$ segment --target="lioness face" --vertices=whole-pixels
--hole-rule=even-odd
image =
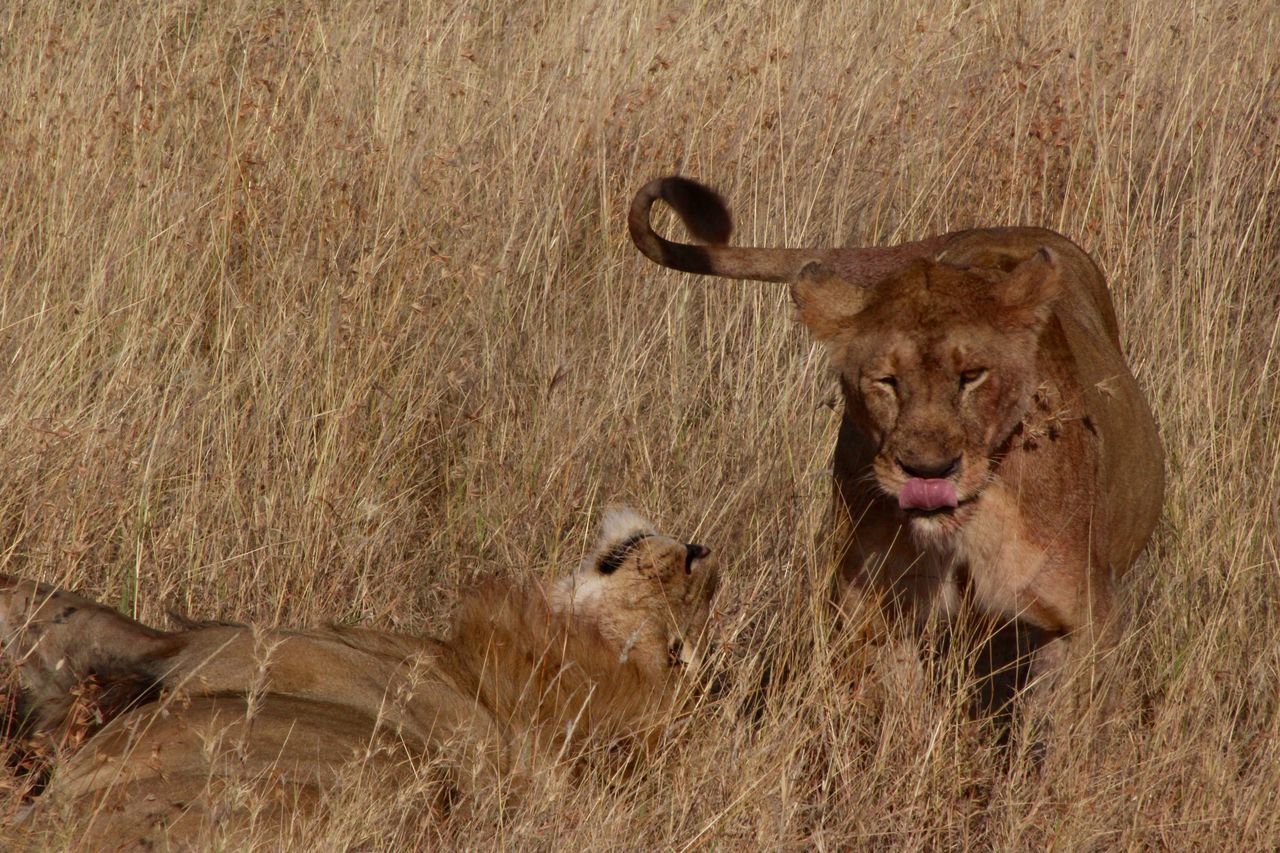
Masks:
[[[971,516],[989,478],[993,459],[1028,410],[1036,384],[1035,354],[1050,302],[1058,290],[1055,259],[1041,252],[1009,271],[959,268],[940,263],[919,262],[871,288],[851,294],[849,285],[809,269],[793,289],[804,321],[827,343],[846,398],[846,418],[864,435],[875,452],[871,470],[876,486],[899,510],[917,538],[940,539],[956,531]]]
[[[695,663],[718,582],[718,565],[709,548],[656,533],[648,522],[627,510],[606,515],[600,540],[577,573],[561,580],[551,595],[556,610],[595,622],[606,640],[617,646],[623,659],[638,659],[642,666],[654,669]]]

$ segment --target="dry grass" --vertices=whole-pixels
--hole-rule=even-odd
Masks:
[[[606,767],[572,788],[549,787],[517,810],[476,815],[445,831],[454,842],[575,848],[817,846],[1057,848],[1272,847],[1280,842],[1280,613],[1280,18],[1272,4],[1173,0],[885,4],[428,3],[411,11],[375,2],[87,4],[43,0],[0,10],[0,436],[0,570],[70,585],[152,621],[169,608],[298,625],[330,617],[407,630],[437,628],[459,583],[483,571],[552,575],[577,562],[603,503],[629,500],[725,554],[724,659],[748,681],[766,653],[818,647],[752,730],[733,713],[737,692],[639,779],[613,781]],[[716,184],[734,204],[743,244],[883,243],[976,224],[1044,224],[1078,239],[1109,273],[1133,365],[1158,411],[1172,476],[1166,514],[1148,558],[1121,585],[1131,629],[1098,689],[1111,710],[1058,715],[1041,769],[1019,752],[1006,761],[945,690],[859,705],[820,637],[829,458],[838,417],[823,356],[793,324],[782,288],[680,277],[647,264],[624,237],[624,209],[643,180],[675,169]],[[309,845],[398,847],[432,838],[409,800],[353,799]]]

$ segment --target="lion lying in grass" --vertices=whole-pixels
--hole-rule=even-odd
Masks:
[[[506,785],[593,742],[652,738],[685,695],[679,676],[701,639],[717,583],[717,568],[706,548],[656,534],[648,522],[627,510],[607,514],[601,539],[581,568],[549,590],[492,580],[462,600],[446,641],[343,627],[299,631],[204,623],[168,632],[147,627],[97,603],[32,581],[0,576],[0,637],[5,655],[17,670],[19,725],[28,737],[56,739],[78,724],[83,742],[54,767],[47,790],[36,798],[31,817],[36,828],[72,814],[91,846],[183,845],[216,829],[223,834],[284,824],[297,808],[313,807],[352,774],[386,780],[420,778],[422,765],[438,768],[440,797],[423,807],[445,810],[456,798]],[[85,726],[82,705],[87,695],[98,724]]]

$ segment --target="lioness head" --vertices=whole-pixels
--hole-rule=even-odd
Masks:
[[[851,285],[818,264],[807,264],[791,287],[801,320],[828,349],[846,398],[846,416],[874,447],[874,485],[902,511],[915,536],[934,539],[953,533],[968,519],[987,482],[994,458],[1027,411],[1037,384],[1036,356],[1038,340],[1059,290],[1059,264],[1050,250],[1042,249],[1028,259],[998,267],[958,267],[942,261],[919,260],[867,289]]]
[[[550,593],[553,609],[596,624],[605,640],[619,648],[622,660],[632,660],[651,673],[695,662],[718,582],[718,567],[708,548],[659,534],[650,522],[629,509],[614,509],[605,514],[598,541],[577,572],[560,580]]]

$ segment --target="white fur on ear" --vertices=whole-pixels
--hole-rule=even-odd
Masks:
[[[591,551],[583,560],[577,572],[559,579],[551,589],[550,596],[553,610],[558,613],[570,613],[579,608],[589,607],[590,603],[600,596],[608,583],[607,579],[595,571],[598,565],[615,549],[633,539],[650,535],[656,535],[657,531],[652,522],[631,508],[624,506],[614,506],[606,509],[601,519],[599,535]]]
[[[594,549],[597,553],[605,552],[637,535],[656,535],[657,531],[653,523],[628,506],[614,506],[606,509],[600,524],[600,533]]]

